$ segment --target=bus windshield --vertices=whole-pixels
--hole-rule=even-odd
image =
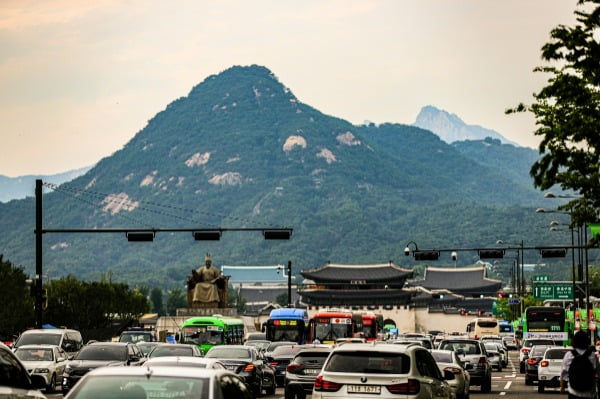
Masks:
[[[190,344],[201,345],[206,344],[215,345],[224,344],[222,329],[216,326],[194,326],[192,327],[185,327],[183,330],[183,335],[181,338],[181,342]]]

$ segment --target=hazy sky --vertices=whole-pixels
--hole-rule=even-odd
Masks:
[[[265,65],[302,101],[325,113],[356,123],[367,121],[412,124],[422,106],[432,105],[457,115],[467,123],[493,129],[524,146],[536,147],[539,140],[533,134],[535,121],[531,115],[504,115],[504,110],[521,102],[531,102],[533,93],[545,86],[547,77],[531,70],[541,64],[540,48],[549,38],[550,29],[560,24],[573,25],[576,0],[342,0],[320,1],[254,0],[250,1],[184,0],[0,0],[0,113],[1,139],[0,174],[10,176],[56,173],[93,164],[124,146],[153,116],[204,79],[234,65]]]

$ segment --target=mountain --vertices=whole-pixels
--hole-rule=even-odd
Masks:
[[[432,131],[447,143],[452,143],[456,141],[469,140],[482,140],[488,137],[500,140],[502,143],[511,144],[518,147],[518,144],[507,139],[497,132],[477,125],[468,125],[464,122],[456,115],[429,105],[422,108],[413,124],[415,126]]]
[[[324,114],[302,102],[264,66],[236,66],[209,77],[153,117],[122,149],[103,159],[84,175],[61,185],[45,184],[53,190],[43,196],[43,229],[90,229],[90,234],[44,233],[44,273],[51,278],[70,274],[83,279],[97,279],[103,276],[124,282],[167,288],[182,287],[190,270],[203,262],[204,253],[210,252],[215,265],[271,265],[291,262],[295,276],[299,270],[322,265],[329,260],[339,263],[380,263],[395,259],[395,263],[411,267],[413,260],[404,256],[403,249],[411,240],[422,248],[488,247],[500,239],[508,241],[546,242],[547,222],[533,212],[543,195],[524,184],[516,184],[509,165],[482,162],[470,152],[444,142],[432,132],[417,127],[397,124],[355,126],[345,120]],[[0,254],[32,273],[34,266],[35,203],[29,198],[0,205]],[[92,234],[100,228],[180,228],[226,228],[220,241],[194,241],[191,233],[158,232],[153,243],[129,243],[123,234]],[[236,230],[273,227],[293,227],[293,235],[290,241],[264,241],[258,232]],[[479,258],[472,252],[460,255],[459,263],[471,264]]]
[[[85,167],[57,174],[49,175],[28,175],[15,177],[11,177],[0,175],[0,202],[7,202],[14,199],[21,199],[33,195],[35,186],[35,180],[40,179],[53,182],[60,184],[64,183],[84,174],[92,168],[90,167]]]

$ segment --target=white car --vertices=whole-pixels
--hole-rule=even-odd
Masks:
[[[44,379],[36,375],[30,376],[22,363],[6,345],[0,343],[0,398],[7,398],[32,399],[46,399],[46,396],[39,391],[45,387]]]
[[[454,373],[447,370],[442,373],[430,352],[420,345],[391,345],[373,342],[373,343],[358,344],[350,343],[335,347],[326,360],[320,373],[315,380],[312,393],[312,399],[338,398],[367,398],[375,397],[379,398],[428,399],[455,399],[454,393],[446,380],[455,379]]]
[[[556,388],[560,387],[560,377],[563,358],[566,353],[573,349],[570,347],[555,346],[557,347],[551,347],[546,350],[542,359],[538,365],[538,393],[544,393],[546,388]]]
[[[253,399],[254,397],[249,389],[242,379],[234,373],[223,369],[211,369],[194,367],[144,366],[138,367],[117,366],[113,367],[100,367],[89,372],[70,390],[64,399],[118,399],[122,398],[133,399],[160,398],[195,399],[199,398],[210,399],[235,398],[244,399]]]
[[[38,375],[44,378],[46,386],[46,392],[51,393],[55,392],[57,386],[60,386],[65,368],[68,360],[68,356],[66,352],[58,346],[54,345],[22,345],[15,349],[15,354],[21,361],[30,375]]]

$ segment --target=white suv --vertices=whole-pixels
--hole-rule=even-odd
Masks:
[[[542,359],[538,365],[538,393],[544,393],[545,389],[550,387],[555,388],[560,387],[560,377],[563,358],[566,352],[567,352],[573,349],[569,347],[555,346],[557,347],[551,347],[546,350]]]
[[[419,345],[394,345],[373,342],[373,343],[358,344],[350,343],[335,347],[328,357],[315,381],[311,399],[362,397],[375,395],[379,398],[398,398],[400,394],[405,399],[454,399],[454,394],[446,380],[455,378],[451,371],[445,371],[443,375],[429,350]]]

